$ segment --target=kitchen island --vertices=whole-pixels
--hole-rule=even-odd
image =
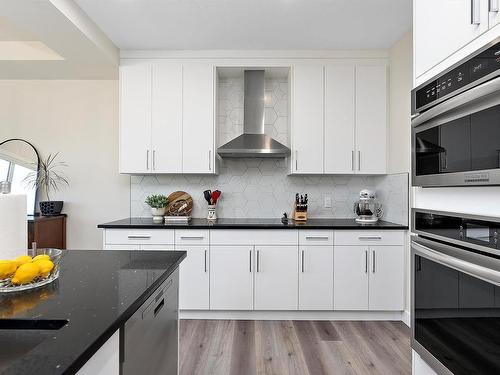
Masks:
[[[64,251],[59,279],[49,285],[30,291],[0,295],[0,374],[49,374],[98,373],[85,368],[105,345],[107,352],[104,358],[109,362],[111,357],[123,362],[124,358],[123,350],[109,344],[110,340],[114,338],[116,343],[128,320],[132,318],[145,302],[158,295],[158,292],[170,278],[178,278],[178,266],[186,256],[185,251],[143,251],[139,252],[127,251],[72,251]],[[110,368],[118,370],[117,363],[107,363]],[[174,280],[173,286],[177,289],[177,284]]]

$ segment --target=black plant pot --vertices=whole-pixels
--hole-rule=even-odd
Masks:
[[[51,216],[60,215],[61,212],[63,207],[63,201],[40,201],[39,203],[40,209],[42,216]]]

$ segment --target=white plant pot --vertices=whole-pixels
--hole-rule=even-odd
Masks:
[[[166,209],[165,207],[161,208],[151,208],[151,212],[153,217],[153,221],[156,222],[161,222],[163,221]]]

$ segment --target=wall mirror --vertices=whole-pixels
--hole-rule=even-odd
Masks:
[[[0,143],[0,182],[8,181],[11,185],[11,194],[25,194],[27,197],[27,215],[34,215],[37,195],[37,189],[27,182],[27,177],[34,173],[38,173],[39,163],[39,156],[37,150],[32,144],[25,140],[19,139],[8,139]]]

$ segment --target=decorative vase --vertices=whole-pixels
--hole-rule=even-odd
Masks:
[[[42,216],[55,216],[60,215],[61,212],[63,207],[63,201],[40,201],[39,204],[40,209]]]
[[[216,205],[208,205],[208,211],[207,220],[215,220],[217,219],[216,210]]]
[[[151,208],[151,212],[153,216],[153,221],[156,222],[162,222],[165,214],[166,208],[164,207],[160,208]]]

